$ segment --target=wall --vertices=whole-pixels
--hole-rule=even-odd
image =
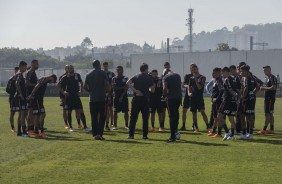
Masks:
[[[160,74],[163,69],[164,62],[169,61],[171,64],[173,71],[183,76],[189,71],[189,66],[191,63],[195,63],[199,66],[200,72],[207,77],[207,79],[211,78],[211,72],[214,67],[220,67],[229,66],[232,64],[236,65],[242,61],[246,62],[250,66],[253,73],[264,81],[265,76],[261,68],[266,65],[271,65],[273,75],[282,74],[282,50],[256,50],[254,51],[226,51],[204,52],[182,53],[176,53],[166,54],[162,53],[158,54],[135,54],[131,56],[131,63],[132,69],[126,71],[126,75],[131,76],[139,72],[139,66],[144,62],[148,64],[150,70],[154,69],[158,69]]]

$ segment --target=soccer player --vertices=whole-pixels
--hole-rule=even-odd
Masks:
[[[209,128],[208,120],[207,116],[205,112],[205,107],[203,95],[205,82],[206,81],[206,77],[200,74],[199,71],[199,70],[196,64],[191,64],[190,67],[191,71],[193,75],[190,79],[189,82],[189,86],[188,95],[189,95],[191,100],[191,104],[190,111],[192,112],[193,120],[193,128],[195,128],[194,132],[199,132],[198,124],[197,119],[197,111],[201,112],[202,117],[205,122],[207,130],[209,131],[210,126]]]
[[[90,110],[92,125],[92,134],[95,140],[104,140],[103,135],[107,110],[106,105],[106,94],[109,94],[111,86],[109,84],[108,78],[106,72],[102,71],[100,61],[96,60],[93,61],[93,66],[94,70],[90,71],[87,75],[85,81],[84,89],[89,92],[90,98]]]
[[[278,84],[277,79],[271,72],[271,67],[267,65],[263,67],[264,72],[267,78],[266,85],[266,86],[259,87],[261,88],[259,89],[265,91],[264,107],[265,115],[265,124],[262,130],[258,131],[258,134],[273,134],[274,132],[274,117],[273,115],[274,111],[274,107],[276,96],[276,92]],[[268,131],[266,130],[268,126],[269,123],[270,125],[270,130]]]
[[[163,67],[163,69],[164,67],[163,72],[161,76],[162,81],[163,79],[163,77],[169,73],[167,72],[169,72],[171,67],[169,62],[165,62]],[[162,118],[163,116],[163,122],[165,122],[166,114],[167,107],[167,103],[163,101],[163,113]]]
[[[148,65],[144,63],[140,66],[140,73],[134,76],[129,80],[127,82],[128,87],[131,88],[134,93],[133,99],[132,100],[132,104],[130,120],[129,131],[129,135],[128,139],[134,139],[135,128],[139,113],[141,110],[143,122],[143,139],[148,139],[148,129],[149,107],[149,92],[150,90],[153,94],[155,90],[155,88],[154,83],[151,77],[149,76],[148,71]]]
[[[10,120],[11,131],[15,133],[17,132],[14,126],[14,118],[15,114],[19,109],[19,107],[17,107],[16,102],[15,96],[16,92],[16,88],[15,83],[16,79],[16,75],[19,70],[19,67],[15,67],[14,70],[14,75],[9,79],[7,84],[6,91],[9,95],[10,112],[10,116],[9,120]]]
[[[224,87],[223,96],[223,101],[220,108],[218,116],[218,135],[221,135],[221,131],[223,127],[225,131],[225,135],[223,139],[224,140],[235,140],[234,136],[235,126],[235,119],[234,119],[237,110],[238,96],[239,98],[236,84],[234,81],[232,76],[230,76],[230,71],[229,67],[224,67],[222,70],[222,75],[224,79],[223,89]],[[231,124],[231,133],[230,133],[228,128],[224,119],[224,115],[228,116],[229,120]]]
[[[213,69],[213,71],[212,75],[214,79],[214,84],[212,88],[211,94],[212,104],[212,114],[214,121],[213,125],[212,126],[212,131],[207,135],[214,138],[221,137],[221,134],[216,134],[216,130],[218,126],[218,116],[220,105],[222,104],[223,86],[223,80],[221,76],[221,68],[216,67],[216,68]]]
[[[240,95],[241,89],[241,77],[239,71],[238,71],[236,66],[235,65],[231,65],[229,68],[230,70],[230,74],[233,78],[234,82],[238,85],[236,85],[237,90],[239,93],[238,97],[242,96]],[[239,109],[236,114],[236,129],[235,134],[240,134],[241,130],[241,125],[240,116]],[[241,104],[237,105],[239,106]],[[238,110],[239,107],[237,107]],[[242,64],[241,65],[242,67]]]
[[[157,110],[159,121],[159,126],[160,124],[159,131],[162,132],[164,131],[163,111],[163,105],[164,107],[162,99],[163,90],[162,79],[158,77],[158,71],[156,70],[152,70],[151,73],[152,78],[154,82],[155,87],[155,91],[154,93],[150,92],[149,94],[150,98],[149,103],[149,109],[151,117],[151,122],[152,128],[151,126],[150,132],[154,132],[155,130],[155,114]]]
[[[66,101],[65,95],[61,92],[63,91],[59,90],[60,102],[61,100],[60,105],[61,107],[62,105],[63,111],[63,117],[65,125],[65,129],[68,129],[69,128],[68,124],[67,111],[65,108],[65,99]],[[61,86],[60,86],[62,78],[68,74],[69,65],[66,65],[65,68],[65,73],[59,77],[58,87],[61,89]],[[65,89],[62,90],[65,91]]]
[[[183,87],[185,88],[185,94],[183,104],[182,123],[183,121],[182,128],[181,126],[180,130],[186,130],[186,126],[187,112],[190,107],[190,96],[188,95],[189,85],[190,78],[193,76],[191,72],[191,67],[190,69],[190,74],[186,74],[184,77]]]
[[[27,98],[28,100],[33,99],[32,102],[32,106],[34,118],[35,133],[35,137],[37,137],[48,138],[44,131],[44,120],[46,116],[46,114],[43,101],[44,96],[47,86],[48,83],[56,83],[57,78],[56,75],[52,75],[50,76],[44,77],[38,80],[38,82],[35,87]],[[40,129],[40,134],[39,132]]]
[[[182,99],[182,97],[181,78],[179,74],[174,73],[170,70],[167,75],[163,78],[163,98],[167,99],[169,117],[170,121],[170,125],[171,135],[169,139],[168,138],[168,142],[175,142],[176,140],[176,135],[178,127],[179,119],[179,107],[181,103]]]
[[[15,83],[16,89],[16,98],[15,96],[17,103],[16,105],[19,110],[18,126],[17,135],[17,136],[21,136],[26,137],[28,136],[25,122],[27,114],[27,109],[28,111],[26,100],[26,90],[25,79],[23,75],[24,71],[25,73],[27,69],[27,64],[25,61],[21,61],[19,64],[19,70],[17,74],[16,75],[16,79]]]
[[[69,131],[71,132],[73,131],[72,122],[72,111],[75,110],[78,127],[79,129],[82,128],[86,131],[90,131],[89,130],[86,124],[86,119],[83,110],[82,102],[81,101],[80,96],[83,92],[83,83],[80,74],[74,72],[74,67],[71,65],[69,65],[68,75],[64,76],[61,80],[61,92],[65,95],[66,101],[65,107],[68,112],[68,117]],[[81,120],[83,124],[83,128],[80,121]]]
[[[110,130],[109,126],[109,122],[111,118],[111,124],[113,127],[113,91],[109,91],[111,92],[107,95],[107,109],[108,107],[107,112],[106,121],[106,125],[105,129],[108,131]],[[107,75],[109,81],[109,85],[112,85],[112,79],[115,75],[114,73],[108,70],[108,62],[104,62],[103,64],[103,68]]]
[[[255,108],[255,95],[258,89],[257,87],[258,85],[255,78],[250,74],[250,67],[247,65],[245,65],[240,68],[241,70],[241,74],[243,82],[242,89],[243,89],[242,96],[243,114],[245,117],[241,119],[242,134],[240,135],[239,139],[243,140],[246,139],[253,139],[254,118]],[[246,119],[249,123],[249,134],[247,134]]]
[[[29,96],[34,88],[37,84],[38,80],[36,72],[37,68],[38,70],[39,65],[38,60],[32,60],[30,69],[28,71],[26,77],[26,81],[25,81],[27,88],[27,96]],[[28,128],[27,132],[29,135],[34,133],[34,121],[32,105],[32,99],[28,99],[27,101],[28,111],[27,120]]]
[[[113,103],[114,107],[114,125],[113,130],[117,130],[117,124],[118,114],[119,112],[123,112],[124,113],[125,127],[126,130],[129,130],[128,125],[129,116],[128,111],[129,111],[128,104],[128,100],[127,91],[128,89],[126,83],[128,81],[128,77],[124,76],[123,73],[123,67],[121,66],[117,66],[116,70],[117,74],[117,76],[113,77],[112,80],[113,97],[114,97]]]

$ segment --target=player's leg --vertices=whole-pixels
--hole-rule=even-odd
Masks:
[[[122,105],[121,111],[124,113],[125,127],[126,130],[129,130],[128,126],[129,118],[129,112],[128,114],[129,110],[128,103],[128,98],[126,98],[128,97],[124,98]]]
[[[134,139],[134,135],[135,131],[136,123],[138,119],[138,115],[140,111],[141,107],[140,103],[143,102],[138,99],[139,98],[141,97],[134,97],[132,100],[132,104],[131,111],[129,127],[129,137],[127,138],[132,139]]]
[[[270,130],[266,132],[269,134],[273,134],[274,132],[274,117],[273,112],[274,114],[274,108],[275,100],[273,100],[275,99],[271,100],[269,113],[270,115],[269,116]]]
[[[155,112],[151,112],[150,114],[151,120],[151,127],[150,132],[154,132],[155,130]]]
[[[232,114],[231,116],[228,116],[231,126],[231,130],[230,134],[228,138],[228,140],[234,140],[235,129],[236,127],[235,118]]]
[[[72,120],[72,109],[68,109],[67,112],[68,123],[69,127],[69,131],[72,132],[73,131]]]
[[[27,104],[28,108],[27,121],[28,126],[27,130],[28,134],[32,134],[34,131],[34,121],[33,110],[32,105],[33,101],[32,103],[33,100],[29,100]]]
[[[140,111],[141,109],[143,124],[142,123],[143,134],[143,139],[148,139],[147,135],[148,135],[149,118],[149,105],[148,101],[147,101],[142,98],[144,100],[140,101],[141,106]]]
[[[182,115],[182,127],[179,129],[184,131],[185,129],[186,131],[186,121],[188,108],[184,108],[183,106]]]
[[[83,128],[82,127],[81,123],[80,120],[81,122],[80,118],[81,110],[79,109],[73,109],[75,110],[75,114],[78,126],[79,129]]]

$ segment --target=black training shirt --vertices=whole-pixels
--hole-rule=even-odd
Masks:
[[[168,91],[167,96],[168,99],[181,99],[182,97],[181,79],[180,75],[176,73],[171,73],[167,75],[163,78],[164,83],[167,83],[167,87]]]

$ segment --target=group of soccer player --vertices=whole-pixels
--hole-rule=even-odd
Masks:
[[[179,75],[175,76],[171,70],[168,62],[165,63],[163,72],[160,78],[156,69],[148,73],[148,65],[144,64],[140,67],[141,73],[135,76],[130,79],[124,75],[123,66],[116,67],[116,74],[108,70],[108,62],[103,62],[103,71],[106,75],[107,83],[110,86],[108,91],[105,91],[105,121],[102,128],[110,132],[110,125],[114,131],[118,129],[118,113],[124,112],[124,128],[129,131],[129,139],[134,138],[135,127],[139,111],[142,111],[143,123],[143,139],[147,139],[148,131],[153,132],[155,131],[155,116],[157,111],[159,123],[159,132],[165,132],[165,119],[167,110],[171,122],[172,117],[175,125],[170,124],[171,132],[178,134],[178,127],[179,115],[173,117],[172,113],[178,113],[178,98],[182,98],[181,92],[181,88],[185,88],[185,93],[183,103],[182,126],[179,130],[186,131],[186,126],[187,112],[189,108],[192,113],[192,131],[199,132],[197,116],[197,112],[201,113],[209,136],[213,138],[219,138],[223,137],[223,140],[234,140],[234,134],[240,134],[239,139],[253,139],[255,119],[255,115],[256,95],[259,90],[265,91],[265,98],[264,102],[265,110],[265,125],[262,130],[258,131],[258,134],[274,134],[274,107],[277,84],[276,76],[272,75],[270,66],[264,66],[263,70],[266,76],[265,84],[250,72],[250,67],[244,62],[240,62],[238,66],[233,65],[229,67],[221,68],[217,67],[212,70],[212,79],[205,87],[206,77],[200,74],[197,64],[191,64],[189,73],[184,76],[184,81],[178,80]],[[15,75],[8,81],[7,90],[11,109],[10,122],[12,131],[17,133],[18,136],[31,136],[47,138],[44,126],[44,120],[46,115],[43,100],[46,88],[48,83],[56,83],[57,79],[56,75],[52,75],[38,79],[36,74],[39,64],[37,60],[33,60],[29,69],[26,62],[21,61],[15,69]],[[65,72],[58,80],[58,85],[63,113],[63,119],[65,123],[65,128],[72,132],[74,131],[72,123],[72,112],[74,109],[77,122],[77,128],[82,129],[88,132],[92,130],[87,127],[86,119],[80,97],[84,90],[89,91],[89,81],[85,87],[80,74],[76,73],[73,65],[66,65]],[[204,94],[205,88],[211,95],[212,104],[210,122],[205,111]],[[128,92],[129,88],[133,93],[131,112],[129,117]],[[18,111],[18,124],[17,131],[14,125],[14,115]],[[173,99],[177,99],[172,105],[176,109],[171,109],[167,96]],[[103,140],[102,135],[97,135],[93,133],[96,139]],[[225,120],[227,116],[231,126],[230,130]],[[176,141],[174,135],[171,135],[170,142]],[[148,124],[150,118],[152,127],[148,130]],[[222,135],[222,128],[225,132],[225,136]],[[270,130],[266,129],[270,123]],[[23,74],[27,71],[26,78]],[[171,130],[173,126],[175,130]]]
[[[18,136],[26,137],[32,134],[36,137],[46,138],[45,130],[44,125],[44,120],[46,115],[45,110],[43,103],[43,99],[48,83],[56,83],[57,78],[56,75],[52,75],[40,78],[40,79],[37,78],[36,71],[39,65],[38,60],[32,60],[30,67],[27,67],[27,63],[24,61],[19,62],[19,67],[15,67],[15,75],[10,78],[8,82],[6,90],[9,95],[9,100],[11,112],[10,117],[10,123],[12,132],[16,132]],[[15,128],[14,123],[14,117],[16,112],[18,112],[17,129]],[[24,75],[27,70],[26,77]]]

